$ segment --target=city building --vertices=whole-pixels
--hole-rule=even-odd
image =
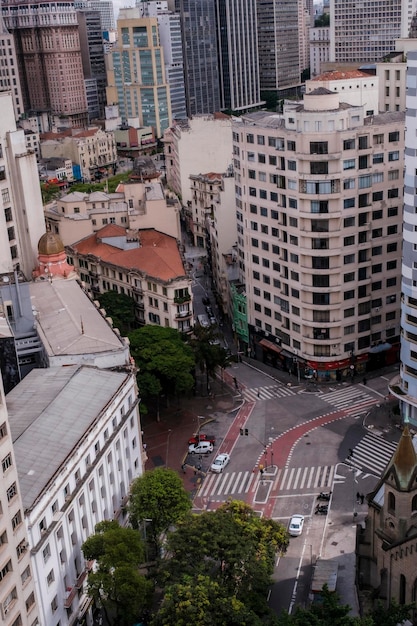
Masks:
[[[37,258],[37,245],[40,238],[45,231],[42,201],[35,152],[27,150],[24,130],[17,130],[15,120],[12,96],[10,92],[0,92],[0,109],[2,113],[0,120],[0,190],[3,209],[0,214],[0,274],[9,274],[18,269],[29,279]]]
[[[310,80],[307,80],[305,84],[305,91],[307,94],[318,88],[325,88],[332,92],[338,92],[342,101],[355,106],[365,106],[365,116],[377,114],[380,110],[379,105],[379,80],[376,76],[365,73],[359,70],[342,71],[335,70],[323,73]]]
[[[0,522],[1,550],[1,595],[0,608],[3,625],[10,626],[17,624],[24,626],[38,626],[43,623],[39,620],[34,583],[36,573],[32,567],[30,551],[24,516],[24,505],[20,488],[18,472],[12,441],[11,430],[3,385],[0,376],[0,451],[2,462],[2,477],[0,489],[0,501],[2,514]],[[9,328],[6,319],[0,316],[0,335],[2,338]]]
[[[43,180],[52,181],[52,180],[73,182],[74,178],[73,173],[73,165],[71,159],[68,159],[59,157],[55,157],[50,159],[41,159],[38,166],[40,176]]]
[[[411,0],[396,0],[390,4],[380,0],[364,4],[360,11],[357,10],[355,0],[330,1],[330,61],[340,63],[369,63],[380,61],[394,49],[396,39],[408,37],[412,19],[415,12],[415,3]]]
[[[187,206],[192,198],[190,183],[190,175],[203,172],[218,171],[225,172],[231,163],[232,157],[232,147],[231,118],[224,114],[220,114],[196,116],[186,121],[174,123],[164,134],[164,151],[166,167],[167,183],[168,187],[180,197],[183,206]]]
[[[238,247],[241,281],[245,286],[251,351],[277,366],[289,369],[298,359],[300,370],[324,379],[341,378],[397,360],[400,333],[399,288],[400,284],[404,140],[404,113],[396,112],[365,117],[364,107],[344,103],[342,94],[319,88],[305,95],[302,102],[290,102],[285,105],[283,115],[261,112],[246,115],[232,121],[238,229]]]
[[[16,49],[18,68],[25,112],[34,111],[46,112],[52,116],[65,117],[67,123],[75,127],[84,127],[87,123],[88,119],[77,17],[74,5],[63,0],[51,0],[30,2],[15,0],[8,0],[1,4],[3,20],[8,31],[14,38]]]
[[[372,492],[368,496],[368,514],[365,521],[365,527],[358,526],[357,551],[356,549],[358,580],[361,586],[372,590],[374,599],[380,601],[387,609],[394,599],[399,605],[411,604],[413,608],[409,618],[415,623],[417,616],[416,600],[417,592],[416,562],[417,532],[415,521],[417,510],[417,458],[414,438],[410,435],[409,425],[406,424],[394,455],[383,475]]]
[[[379,111],[405,111],[407,90],[406,86],[407,66],[407,61],[408,53],[415,51],[417,48],[417,38],[396,39],[395,46],[395,50],[389,54],[380,62],[375,64],[376,74],[379,79]]]
[[[101,13],[97,10],[92,10],[84,9],[77,12],[82,62],[86,88],[86,94],[89,117],[90,121],[99,117],[103,118],[106,101],[106,90],[107,82],[101,22]],[[95,99],[93,96],[95,90],[95,92]],[[96,99],[97,97],[98,101],[96,105]],[[93,89],[95,83],[95,89]]]
[[[415,428],[417,424],[417,369],[415,360],[417,347],[417,336],[415,330],[417,319],[417,259],[416,218],[417,194],[415,180],[417,165],[417,158],[415,148],[415,139],[417,131],[416,113],[417,109],[417,51],[410,51],[407,56],[408,69],[407,74],[406,118],[405,127],[405,167],[404,190],[403,223],[403,243],[401,301],[401,365],[399,378],[394,380],[390,386],[390,391],[399,401],[402,418]]]
[[[100,13],[101,25],[101,29],[103,34],[110,31],[114,31],[115,27],[114,6],[112,0],[74,0],[74,5],[77,10],[81,10],[86,9],[90,11],[97,11]]]
[[[10,515],[13,520],[20,509],[24,515],[28,535],[24,542],[25,550],[30,558],[30,569],[21,571],[28,577],[32,573],[38,599],[39,621],[29,623],[72,625],[83,618],[92,603],[86,589],[87,575],[93,564],[85,561],[81,548],[82,544],[94,531],[96,523],[108,519],[124,519],[123,507],[127,502],[130,482],[142,473],[143,466],[138,394],[135,371],[129,367],[115,371],[82,365],[33,369],[24,380],[8,394],[9,422],[14,451],[18,480],[4,485],[14,516]],[[65,339],[66,318],[61,327]]]
[[[261,106],[263,102],[260,95],[260,74],[258,54],[258,37],[257,0],[216,0],[217,30],[219,56],[221,109],[236,112],[244,111]],[[215,113],[215,109],[203,112]]]
[[[235,212],[231,210],[234,206],[235,184],[232,165],[226,172],[221,174],[212,172],[210,173],[190,176],[192,194],[191,207],[184,208],[184,212],[189,235],[196,246],[206,247],[209,273],[211,277],[212,286],[218,306],[223,313],[231,316],[230,282],[239,276],[239,270],[237,262],[237,228]]]
[[[70,245],[82,238],[87,237],[109,224],[113,224],[133,230],[143,230],[153,228],[178,240],[181,238],[180,223],[180,207],[178,201],[175,197],[167,197],[160,182],[133,180],[119,185],[115,193],[95,192],[88,194],[77,192],[72,192],[62,197],[45,209],[45,218],[48,229],[53,233],[58,234],[65,245]]]
[[[1,13],[0,16],[0,65],[1,69],[0,74],[0,91],[10,91],[12,95],[15,118],[17,121],[24,112],[22,91],[21,91],[14,37],[7,31]]]
[[[116,165],[117,155],[115,140],[113,132],[108,132],[96,127],[91,127],[85,130],[69,129],[59,133],[50,132],[41,134],[41,152],[43,160],[58,157],[72,160],[74,167],[74,178],[88,182],[108,171],[113,172]]]
[[[140,17],[140,8],[126,8],[121,10],[117,21],[118,35],[118,40],[110,53],[106,55],[107,75],[107,101],[109,105],[118,104],[121,117],[124,123],[130,118],[138,118],[141,126],[154,126],[157,137],[162,137],[165,130],[170,124],[172,118],[169,86],[166,79],[165,72],[164,53],[159,36],[158,21],[156,17]]]
[[[185,88],[187,117],[191,117],[197,114],[212,114],[222,109],[222,102],[219,75],[219,60],[217,35],[216,6],[216,0],[179,0],[175,0],[175,10],[180,15],[182,36]]]
[[[193,317],[191,278],[187,275],[177,240],[154,229],[131,231],[116,225],[107,225],[92,235],[67,247],[68,259],[77,270],[86,288],[93,295],[113,290],[127,295],[135,301],[138,324],[154,324],[174,328],[182,332],[190,332],[194,324]]]
[[[165,0],[152,1],[143,1],[137,2],[141,15],[157,17],[159,29],[160,42],[164,52],[165,72],[170,89],[171,111],[173,121],[187,118],[185,94],[183,52],[182,47],[180,14],[168,10],[168,2]]]
[[[309,33],[310,47],[310,74],[312,78],[322,73],[322,64],[328,62],[330,57],[330,31],[329,27],[315,27],[310,29]]]
[[[258,0],[257,5],[259,66],[260,70],[260,86],[262,91],[278,92],[301,84],[301,75],[299,41],[299,2],[275,0]]]

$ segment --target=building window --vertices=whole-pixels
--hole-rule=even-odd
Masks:
[[[17,487],[16,483],[13,483],[7,490],[6,495],[7,493],[7,499],[9,503],[17,494]]]

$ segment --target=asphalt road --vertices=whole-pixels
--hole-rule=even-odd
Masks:
[[[198,509],[210,509],[232,497],[249,503],[262,515],[267,515],[287,525],[294,512],[305,515],[304,531],[300,537],[291,538],[287,554],[278,558],[269,600],[271,607],[279,614],[283,609],[292,611],[295,606],[308,604],[312,565],[320,558],[347,558],[341,570],[354,571],[354,538],[357,523],[365,518],[367,506],[356,502],[356,493],[368,493],[374,487],[380,473],[377,467],[352,467],[349,454],[352,449],[355,458],[357,448],[370,438],[363,424],[370,409],[385,402],[387,385],[390,375],[376,376],[364,385],[361,381],[354,384],[341,383],[314,391],[307,391],[305,382],[299,385],[297,380],[288,381],[291,385],[270,378],[260,371],[239,363],[228,373],[237,378],[243,410],[236,412],[235,418],[229,416],[228,429],[216,453],[225,451],[231,453],[231,462],[222,475],[206,475],[196,500]],[[317,497],[321,490],[333,492],[328,515],[314,515]],[[378,455],[373,452],[382,440],[375,437],[368,442],[370,465]],[[353,582],[345,573],[340,576],[341,583],[352,590]],[[388,461],[391,453],[389,449],[382,451],[383,461]],[[240,435],[240,428],[247,428],[248,436]],[[259,468],[266,470],[262,475]]]

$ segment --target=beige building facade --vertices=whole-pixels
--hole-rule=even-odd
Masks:
[[[58,157],[70,159],[72,163],[79,166],[82,179],[87,182],[93,180],[100,169],[107,168],[113,168],[117,160],[116,144],[113,132],[107,132],[97,127],[93,127],[86,130],[70,130],[59,133],[46,133],[41,136],[41,153],[43,159]]]
[[[181,235],[179,217],[180,207],[176,197],[166,197],[164,190],[160,182],[141,182],[134,181],[121,184],[115,193],[95,192],[88,194],[77,192],[71,192],[45,208],[45,218],[48,229],[52,232],[59,235],[65,246],[69,245],[96,232],[103,227],[109,224],[114,224],[124,228],[137,229],[158,228],[159,231],[179,240]]]
[[[192,193],[190,185],[190,175],[215,171],[225,172],[230,165],[232,156],[231,118],[223,114],[199,115],[185,121],[175,123],[164,133],[164,148],[167,182],[168,187],[180,197],[183,207],[192,201]]]
[[[251,338],[249,348],[277,366],[292,369],[297,359],[302,370],[323,379],[339,379],[379,364],[383,353],[384,359],[397,358],[400,329],[400,302],[404,129],[404,114],[399,112],[365,118],[363,107],[346,104],[338,93],[320,88],[305,95],[303,102],[285,105],[283,116],[264,112],[249,114],[233,122],[233,140],[238,230],[238,250],[241,275],[246,288],[248,319]]]

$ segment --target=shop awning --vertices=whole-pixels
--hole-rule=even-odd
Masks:
[[[378,353],[385,351],[386,351],[392,348],[392,345],[389,343],[381,343],[381,344],[374,346],[370,348],[369,353],[373,354]]]
[[[262,339],[258,344],[265,348],[275,352],[279,355],[282,351],[282,348],[278,346],[274,343],[266,339]]]

